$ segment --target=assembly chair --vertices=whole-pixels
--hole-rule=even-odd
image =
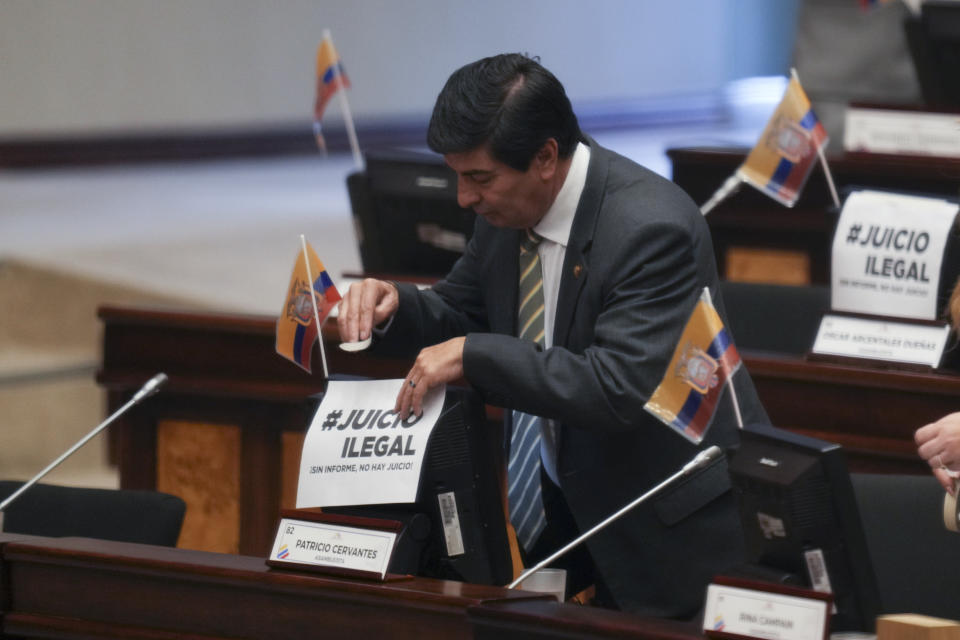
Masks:
[[[805,355],[813,345],[822,315],[830,310],[830,290],[828,286],[813,285],[801,286],[722,281],[720,287],[728,319],[728,327],[739,349],[743,350],[798,355]]]
[[[943,489],[931,474],[918,475],[850,474],[870,554],[874,567],[884,613],[916,613],[950,619],[960,619],[960,534],[948,531],[942,521]]]
[[[154,491],[98,489],[36,484],[28,489],[4,510],[3,532],[53,537],[84,537],[176,547],[187,505],[179,497]],[[0,481],[0,502],[19,488],[23,482]]]

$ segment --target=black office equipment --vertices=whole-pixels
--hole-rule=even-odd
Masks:
[[[448,388],[441,416],[430,437],[415,503],[323,508],[327,512],[400,521],[404,524],[388,572],[458,580],[478,584],[504,585],[512,579],[512,568],[498,477],[501,466],[498,460],[499,437],[486,420],[484,405],[477,394],[469,389]]]
[[[906,37],[926,107],[932,109],[942,108],[960,111],[960,24],[960,5],[953,1],[928,0],[921,5],[920,15],[907,18],[904,25]]]
[[[807,437],[765,425],[748,425],[741,433],[741,444],[732,454],[729,471],[741,512],[746,550],[746,564],[740,571],[747,577],[814,588],[829,581],[837,610],[831,620],[831,631],[873,630],[876,616],[881,612],[880,596],[843,451],[839,445]]]
[[[358,239],[363,269],[366,273],[442,277],[461,255],[472,233],[475,217],[472,211],[460,208],[457,203],[457,176],[439,156],[412,151],[389,150],[366,153],[366,169],[348,176],[347,183]]]

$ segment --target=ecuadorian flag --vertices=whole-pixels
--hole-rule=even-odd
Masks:
[[[317,84],[314,111],[314,118],[317,123],[321,120],[327,104],[331,98],[339,89],[350,87],[350,82],[344,70],[343,65],[334,47],[331,36],[326,32],[318,48],[316,72],[317,76]]]
[[[695,444],[699,443],[710,425],[725,384],[742,364],[739,353],[710,299],[709,290],[705,288],[685,327],[663,378],[644,408]]]
[[[326,271],[324,266],[309,243],[304,242],[303,249],[299,253],[292,272],[290,283],[283,309],[277,321],[276,334],[276,352],[311,373],[312,348],[319,336],[317,317],[321,324],[341,297]]]
[[[794,205],[818,157],[818,150],[828,143],[829,137],[813,111],[810,102],[796,77],[792,77],[781,101],[765,128],[760,138],[737,173],[746,182],[788,207]]]

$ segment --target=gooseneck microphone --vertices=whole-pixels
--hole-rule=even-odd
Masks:
[[[160,387],[164,385],[168,380],[168,376],[164,373],[158,373],[145,383],[133,396],[129,404],[136,404],[159,391]],[[123,406],[114,416],[127,409]]]
[[[54,469],[119,417],[141,401],[154,394],[167,382],[168,378],[165,373],[158,373],[145,383],[134,395],[130,400],[50,464],[3,501],[0,505],[0,531],[2,531],[3,511],[8,506],[23,493]]]
[[[636,499],[608,517],[563,547],[524,572],[506,587],[510,589],[514,588],[532,574],[541,569],[608,526],[629,511],[664,489],[677,480],[690,474],[694,471],[704,467],[722,455],[721,449],[716,446],[712,446],[700,452],[689,462],[678,471]]]

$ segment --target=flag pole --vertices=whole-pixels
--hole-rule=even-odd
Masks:
[[[714,208],[724,200],[732,195],[737,191],[743,183],[743,181],[738,172],[734,172],[715,192],[705,204],[701,206],[701,213],[705,216]]]
[[[739,428],[742,429],[744,425],[736,391],[733,382],[733,374],[726,376],[726,382],[729,388],[735,417]],[[710,293],[709,286],[705,286],[704,291],[705,295],[711,307],[715,308],[712,301],[712,297]]]
[[[817,153],[822,165],[830,193],[835,207],[839,210],[841,206],[831,171],[828,164],[824,150],[822,145],[817,145]],[[791,76],[796,82],[802,86],[796,68],[791,67]]]
[[[342,86],[338,92],[347,132],[355,164],[358,169],[363,169],[363,160],[358,141],[353,120],[352,115],[346,95],[346,87]],[[329,29],[324,29],[323,34],[323,39],[329,39],[332,45],[333,43],[331,33]],[[340,76],[339,56],[336,64],[334,66],[334,72],[336,76]]]
[[[730,394],[735,415],[739,429],[743,429],[744,425],[735,388],[733,384],[733,375],[729,375],[727,378],[727,385],[729,386]]]
[[[316,300],[316,295],[313,286],[314,280],[310,268],[310,262],[304,234],[300,234],[301,245],[306,269],[309,282],[310,298],[312,303],[316,325],[325,380],[329,378],[327,363],[325,355],[324,343]]]
[[[822,146],[817,149],[819,157],[821,161],[834,205],[839,210],[841,206],[833,179],[823,148]]]
[[[323,157],[326,158],[328,154],[326,144],[322,132],[321,122],[318,120],[314,120],[313,125],[313,131],[318,148],[321,152]]]

